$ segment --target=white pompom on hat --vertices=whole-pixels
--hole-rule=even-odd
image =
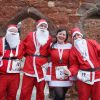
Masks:
[[[79,28],[73,28],[71,31],[72,39],[76,34],[80,34],[83,38],[83,35],[80,30]]]
[[[13,32],[17,33],[18,31],[17,25],[13,24],[10,24],[8,27],[7,31],[12,32]]]
[[[47,29],[48,28],[48,24],[46,20],[44,19],[40,19],[39,21],[38,19],[37,26],[38,28],[42,23],[43,25],[43,23],[47,25]]]

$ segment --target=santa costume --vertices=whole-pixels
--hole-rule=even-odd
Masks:
[[[44,100],[44,89],[45,85],[44,76],[44,70],[45,66],[48,66],[47,61],[48,63],[48,50],[50,45],[51,39],[49,35],[48,29],[47,31],[48,26],[47,22],[43,19],[41,19],[37,22],[36,29],[38,29],[34,32],[30,32],[24,41],[26,53],[26,58],[25,65],[23,69],[24,74],[23,79],[22,87],[21,91],[20,100],[31,100],[32,91],[34,86],[36,87],[36,100]],[[41,24],[45,24],[46,25],[46,29],[39,28]]]
[[[70,43],[66,43],[62,44],[56,43],[50,51],[51,59],[52,64],[50,68],[51,81],[49,82],[49,86],[54,87],[68,87],[72,86],[72,81],[69,80],[69,77],[68,79],[64,79],[64,75],[63,70],[64,68],[66,70],[69,66],[69,52],[72,46]],[[61,73],[63,74],[58,74]]]
[[[18,30],[16,26],[17,25],[9,25],[5,36],[6,37],[0,38],[0,100],[16,100],[16,94],[19,86],[20,78],[20,74],[19,74],[21,70],[21,63],[19,59],[20,58],[22,57],[23,53],[23,43],[21,43],[19,36]]]
[[[99,100],[100,98],[100,44],[98,44],[95,40],[85,39],[81,38],[83,39],[77,38],[79,39],[74,40],[74,45],[71,50],[70,53],[70,71],[72,76],[76,74],[77,74],[77,77],[78,81],[77,79],[78,92],[79,100],[89,100],[89,97],[91,97],[91,100]],[[83,35],[78,28],[74,28],[71,32],[72,33],[72,37],[73,39],[76,34],[80,34],[83,38]]]

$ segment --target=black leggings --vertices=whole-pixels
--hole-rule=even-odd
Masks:
[[[65,95],[68,89],[67,87],[54,87],[54,93],[55,95],[54,100],[65,100]]]

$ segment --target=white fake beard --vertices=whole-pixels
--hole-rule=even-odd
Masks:
[[[74,41],[74,45],[79,52],[80,52],[83,57],[88,57],[88,52],[86,42],[86,40],[79,38],[75,40]]]
[[[83,39],[79,38],[75,40],[74,41],[74,46],[82,52],[84,52],[84,50]]]
[[[16,48],[20,41],[19,33],[9,32],[8,31],[5,37],[11,49]],[[17,35],[12,35],[15,34]]]
[[[82,44],[83,39],[81,38],[77,38],[79,39],[74,40],[74,46],[77,46]]]
[[[40,45],[42,45],[42,46],[46,44],[48,40],[49,36],[49,31],[45,29],[46,30],[38,28],[37,29],[36,34],[36,38]]]

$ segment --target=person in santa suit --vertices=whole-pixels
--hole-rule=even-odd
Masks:
[[[95,40],[89,39],[85,39],[84,40],[83,35],[79,28],[75,28],[71,30],[72,38],[73,42],[73,46],[70,52],[70,69],[66,71],[66,74],[70,76],[72,76],[76,74],[77,74],[77,82],[78,92],[79,100],[89,100],[90,97],[91,99],[92,100],[99,100],[100,98],[100,44],[98,44]]]
[[[0,38],[0,100],[16,100],[16,97],[17,91],[19,87],[20,78],[20,74],[19,74],[21,71],[21,63],[19,59],[21,59],[21,58],[23,54],[23,49],[24,47],[22,41],[20,41],[20,37],[18,31],[18,29],[16,25],[12,25],[12,24],[8,26],[5,37]]]
[[[51,40],[51,38],[49,34],[48,28],[48,24],[46,20],[45,19],[41,19],[37,21],[36,30],[37,31],[32,32],[31,31],[25,39],[24,42],[26,53],[26,57],[25,64],[23,70],[24,73],[23,78],[22,87],[20,96],[20,100],[31,100],[32,91],[34,86],[36,87],[36,100],[44,100],[44,92],[45,82],[44,78],[45,68],[48,67],[48,50],[50,46]]]
[[[69,66],[69,52],[72,46],[71,44],[67,42],[68,38],[68,33],[66,29],[59,29],[57,32],[56,36],[56,40],[51,44],[50,52],[49,50],[50,54],[51,62],[49,66],[51,73],[50,72],[51,77],[51,81],[49,81],[49,86],[52,87],[53,87],[54,91],[54,100],[65,100],[65,95],[68,89],[68,88],[72,86],[72,80],[71,82],[70,78],[66,78],[64,74],[64,72]],[[49,69],[48,70],[49,72]]]

